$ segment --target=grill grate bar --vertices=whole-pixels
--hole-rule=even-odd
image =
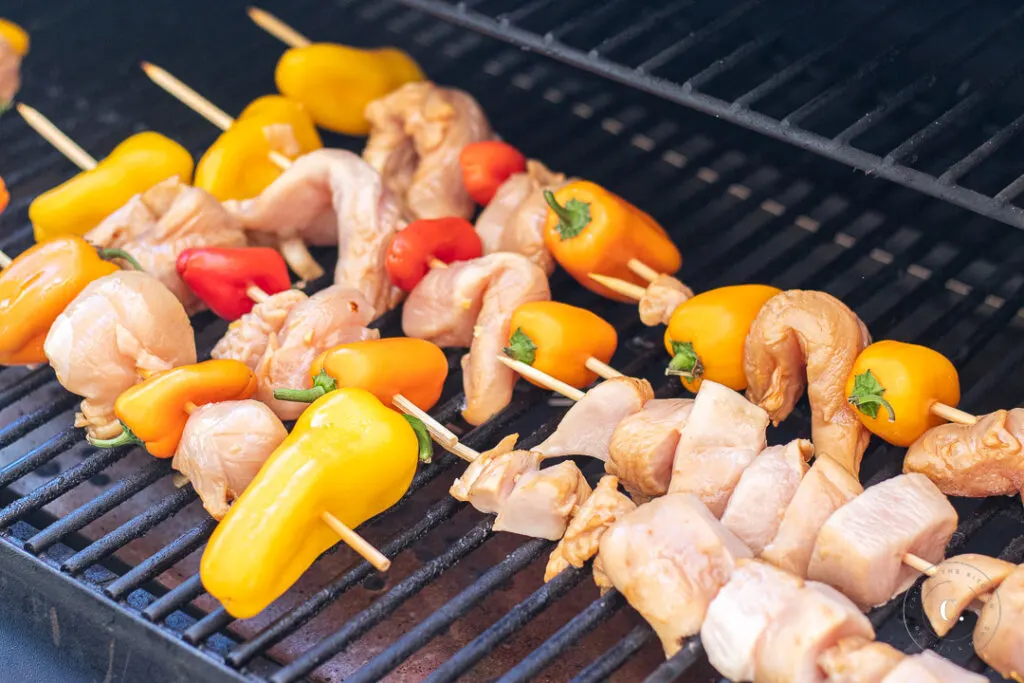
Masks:
[[[203,593],[203,588],[199,574],[194,574],[147,606],[142,612],[143,616],[153,622],[159,622]]]
[[[646,678],[644,683],[668,683],[674,681],[686,672],[704,653],[702,642],[697,635],[684,642],[681,649],[674,655],[665,661]]]
[[[727,28],[743,16],[766,0],[747,0],[714,20],[703,27],[694,31],[678,42],[668,47],[646,60],[636,67],[636,71],[642,73],[650,73],[691,48]]]
[[[952,183],[984,161],[1019,134],[1024,126],[1024,113],[1013,121],[1002,128],[995,134],[977,147],[970,153],[954,164],[937,179],[941,182]]]
[[[184,631],[183,636],[184,640],[193,645],[198,645],[216,633],[222,630],[232,623],[233,619],[222,606],[220,606],[204,616],[194,624]]]
[[[673,15],[686,8],[694,5],[695,0],[677,0],[647,15],[634,23],[621,32],[609,37],[591,49],[590,53],[595,56],[613,51],[624,44],[633,40],[655,27],[663,23]]]
[[[63,412],[72,408],[77,402],[78,398],[68,393],[57,398],[52,402],[41,408],[12,421],[0,430],[0,449],[6,448],[32,431],[49,422]]]
[[[145,582],[155,577],[201,546],[212,533],[217,524],[216,520],[206,516],[201,522],[185,532],[160,550],[108,585],[104,589],[105,594],[112,599],[119,599]]]
[[[600,683],[607,680],[616,671],[631,657],[639,651],[653,637],[653,630],[646,624],[640,624],[622,639],[590,664],[572,679],[570,683]]]
[[[31,371],[20,378],[13,384],[0,391],[0,409],[7,408],[30,393],[56,379],[51,368],[47,366]]]
[[[39,446],[33,449],[0,470],[0,488],[6,487],[15,481],[29,474],[77,444],[81,441],[81,435],[76,428],[69,428],[55,435]]]

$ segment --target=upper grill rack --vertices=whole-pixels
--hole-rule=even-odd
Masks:
[[[132,641],[155,632],[168,651],[151,653],[190,668],[191,679],[292,681],[332,674],[366,682],[393,672],[415,678],[416,655],[459,623],[478,624],[428,676],[438,682],[464,675],[523,682],[549,675],[595,682],[627,665],[632,679],[649,674],[654,681],[707,679],[698,640],[691,640],[679,655],[663,664],[650,629],[628,612],[615,592],[596,600],[586,571],[569,571],[541,586],[538,569],[550,545],[491,533],[490,523],[444,493],[459,461],[447,455],[418,473],[409,496],[363,531],[395,560],[394,584],[361,609],[339,612],[377,578],[369,567],[339,553],[318,561],[320,582],[258,627],[234,621],[206,598],[194,569],[195,554],[213,529],[211,521],[196,510],[193,490],[168,488],[168,466],[126,449],[98,453],[81,447],[81,434],[69,426],[74,399],[54,387],[52,370],[0,370],[0,415],[12,418],[0,430],[0,564],[41,566],[59,585],[96,598],[97,608],[133,621]],[[555,168],[595,179],[634,200],[665,223],[687,256],[683,276],[697,291],[728,283],[764,281],[783,287],[822,288],[848,301],[877,335],[930,343],[962,367],[966,409],[979,411],[1018,403],[1024,345],[1018,317],[1024,298],[1024,235],[887,184],[849,178],[842,169],[668,106],[482,40],[389,3],[349,0],[338,10],[309,0],[277,10],[303,30],[330,24],[336,41],[360,41],[383,25],[392,33],[374,39],[410,49],[436,80],[464,87],[478,97],[502,136]],[[270,86],[237,77],[237,64],[252,64],[251,73],[269,74],[276,54],[272,40],[260,45],[243,23],[233,34],[207,26],[197,39],[230,40],[235,47],[211,76],[202,61],[182,62],[176,37],[119,48],[116,66],[135,69],[134,57],[151,56],[232,111]],[[99,110],[117,110],[122,117],[90,139],[78,112],[66,111],[29,76],[25,99],[35,105],[46,99],[60,125],[87,144],[114,144],[140,117],[198,152],[214,135],[206,124],[167,104],[160,92],[127,86],[127,94],[83,85]],[[638,325],[635,308],[604,302],[559,274],[551,282],[558,299],[597,310],[618,328],[623,342],[613,364],[626,372],[656,378],[663,363],[659,332]],[[1004,543],[1024,531],[1018,501],[958,501],[962,522],[953,552],[966,548],[1022,559],[1022,543]],[[16,230],[0,244],[15,252],[29,241],[24,199],[66,177],[69,167],[29,132],[8,141],[22,158],[46,160],[14,176]],[[526,445],[541,440],[562,412],[542,403],[542,391],[521,391],[498,419],[464,435],[468,445],[483,449],[507,432],[533,433]],[[482,568],[444,592],[444,607],[402,622],[402,609],[476,561]],[[877,446],[866,455],[865,479],[878,480],[899,471],[898,450]],[[897,602],[872,615],[880,631],[900,647],[908,647]],[[225,327],[207,314],[193,320],[204,356]],[[58,504],[108,472],[113,479],[98,496],[59,508]],[[517,600],[493,619],[479,615],[518,578]],[[316,669],[356,645],[371,652],[346,669]],[[433,414],[444,422],[456,418],[461,396],[451,387]],[[203,7],[210,25],[235,23],[242,7]],[[787,421],[772,440],[809,433],[805,411]],[[128,560],[125,554],[142,536],[161,540],[142,557]],[[157,579],[167,570],[182,570],[184,580],[168,592]],[[980,669],[969,649],[948,649],[942,653]],[[382,648],[365,636],[391,624],[391,634]],[[385,336],[400,332],[393,313],[379,322]],[[521,656],[494,657],[509,640],[520,645]],[[658,380],[659,396],[676,395],[677,381]],[[97,532],[93,526],[126,507],[129,512]],[[586,601],[577,613],[570,606],[581,591]],[[164,484],[156,499],[138,500]],[[61,460],[69,465],[62,471],[46,471]],[[540,646],[526,634],[548,637]],[[611,631],[623,638],[593,639]],[[306,642],[288,646],[298,632]],[[557,659],[584,663],[566,668]]]
[[[1024,71],[1024,60],[1015,48],[1024,37],[1024,6],[1002,0],[959,0],[937,6],[928,0],[875,0],[835,3],[800,0],[728,0],[712,3],[678,0],[659,4],[616,0],[595,4],[582,0],[400,0],[406,4],[773,137],[1021,228],[1024,222],[1019,200],[1024,190],[1024,166],[1019,135],[1024,125],[1024,106],[1019,79]]]

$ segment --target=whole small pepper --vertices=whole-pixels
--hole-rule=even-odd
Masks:
[[[242,362],[228,359],[218,359],[174,368],[154,374],[123,392],[116,400],[114,410],[124,429],[122,434],[111,439],[88,439],[96,447],[114,447],[129,444],[143,444],[148,452],[158,458],[169,458],[174,455],[191,412],[195,407],[211,403],[249,399],[257,390],[257,380],[253,372]]]
[[[450,217],[437,219],[422,219],[414,221],[394,235],[388,247],[385,258],[385,264],[389,277],[396,286],[407,292],[412,291],[431,268],[431,260],[436,259],[446,263],[473,259],[481,256],[483,251],[481,239],[470,222],[460,217]]]
[[[629,259],[637,259],[660,273],[673,274],[681,267],[682,256],[666,232],[652,217],[606,189],[587,181],[577,181],[568,184],[556,192],[544,191],[544,196],[549,206],[544,232],[545,245],[562,267],[583,286],[605,297],[624,302],[631,300],[611,290],[588,277],[593,273],[619,278],[640,285],[648,284],[628,268]]]
[[[857,408],[857,416],[868,430],[895,446],[908,447],[926,431],[945,422],[942,418],[931,413],[931,406],[937,402],[955,408],[960,398],[960,386],[957,370],[950,360],[938,352],[923,346],[889,340],[872,343],[862,351],[855,362],[846,384],[846,392],[849,402]]]
[[[56,319],[89,283],[119,270],[118,266],[102,258],[119,258],[139,266],[129,255],[120,250],[105,250],[99,251],[79,236],[62,236],[34,245],[14,259],[0,274],[0,365],[14,365],[47,363],[43,345],[51,326]]]
[[[305,104],[316,123],[320,126],[334,132],[351,135],[366,135],[371,128],[363,113],[367,104],[388,94],[406,83],[425,80],[424,74],[416,63],[408,54],[394,48],[368,50],[328,43],[316,43],[292,48],[282,54],[275,71],[275,82],[281,94]]]
[[[697,295],[678,306],[670,319],[664,337],[666,349],[672,358],[665,374],[678,375],[688,391],[697,392],[703,379],[708,379],[738,391],[745,390],[747,383],[744,367],[744,345],[751,326],[762,306],[781,290],[765,285],[738,285],[714,289]]]
[[[176,261],[177,272],[189,288],[217,315],[227,320],[232,321],[251,311],[255,302],[248,292],[250,287],[255,286],[267,294],[274,294],[289,289],[291,284],[288,270],[283,258],[277,250],[266,247],[250,247],[246,248],[190,248],[181,252]]]
[[[203,585],[236,619],[255,616],[293,585],[318,556],[338,542],[338,536],[322,518],[327,511],[352,529],[395,504],[406,493],[417,467],[418,438],[408,422],[366,390],[345,387],[319,398],[302,414],[288,438],[272,454],[247,489],[238,498],[214,532],[203,553],[200,570]]]
[[[259,98],[248,105],[235,120],[229,129],[220,135],[198,162],[195,175],[195,185],[205,190],[221,201],[252,198],[258,195],[282,173],[283,169],[271,156],[273,151],[290,160],[323,147],[322,143],[312,118],[303,104],[279,95],[270,95]]]
[[[36,241],[41,242],[64,234],[83,235],[100,223],[106,217],[124,205],[134,196],[171,177],[178,176],[185,184],[191,181],[194,162],[187,150],[176,142],[155,132],[143,132],[127,138],[93,169],[84,171],[62,184],[38,196],[29,206],[29,216],[33,225]]]
[[[586,367],[587,360],[592,357],[604,363],[609,362],[617,347],[617,332],[610,323],[588,310],[555,301],[541,301],[523,304],[514,311],[510,321],[511,334],[504,353],[515,360],[523,362],[577,388],[587,387],[597,379],[597,375]],[[527,377],[530,382],[542,386]]]
[[[477,203],[484,206],[490,203],[501,184],[512,175],[526,171],[526,159],[516,148],[502,141],[490,140],[471,143],[465,146],[460,153],[459,158],[464,187],[470,196]]]

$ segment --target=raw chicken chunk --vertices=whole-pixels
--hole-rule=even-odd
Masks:
[[[993,591],[1016,569],[1016,565],[997,558],[975,554],[965,554],[945,559],[935,567],[935,573],[926,579],[921,589],[922,607],[938,637],[945,637],[958,622],[962,613],[975,601],[983,598]]]
[[[766,633],[759,651],[755,680],[759,683],[824,683],[825,678],[817,662],[822,653],[836,645],[842,638],[857,637],[873,640],[875,634],[870,622],[857,608],[855,604],[838,591],[824,584],[808,582],[799,593],[777,617]]]
[[[1002,582],[997,590],[990,596],[980,614],[973,636],[973,641],[976,652],[987,664],[1004,676],[1009,677],[1016,673],[1018,679],[1024,674],[1024,632],[1021,627],[1024,623],[1024,565],[1020,565]]]
[[[904,472],[918,472],[929,477],[943,493],[953,496],[984,497],[996,495],[1014,495],[1024,487],[1024,409],[1017,408],[1010,410],[999,410],[981,417],[976,425],[944,424],[930,429],[909,447],[904,463]]]
[[[554,457],[570,455],[585,455],[607,461],[613,433],[623,419],[640,411],[653,396],[653,390],[646,380],[627,377],[617,377],[599,383],[572,406],[560,422],[554,433],[534,449],[548,457]]]
[[[866,328],[856,315],[839,300],[824,292],[791,290],[772,297],[762,308],[752,325],[745,344],[745,372],[748,384],[747,396],[767,411],[776,425],[788,416],[807,385],[812,417],[812,439],[817,452],[831,456],[857,477],[861,458],[871,435],[857,417],[845,394],[845,386],[856,357],[871,342]]]
[[[709,605],[731,576],[738,560],[751,557],[751,551],[720,523],[695,495],[670,493],[640,506],[614,523],[601,539],[599,556],[605,576],[651,626],[659,637],[668,658],[680,649],[683,639],[699,632]]]
[[[947,660],[931,651],[925,651],[918,654],[906,657],[883,679],[881,683],[987,683],[988,679],[984,676],[966,670]]]
[[[201,498],[204,506],[211,516],[219,521],[228,511],[230,502],[238,497],[255,477],[265,461],[289,434],[283,424],[266,405],[254,400],[241,400],[202,405],[190,415],[172,462],[173,468],[185,475]]]
[[[472,425],[479,425],[509,404],[517,374],[497,360],[509,338],[509,324],[513,311],[525,302],[550,300],[548,281],[543,271],[523,256],[509,253],[497,253],[468,261],[455,263],[449,267],[432,269],[414,289],[403,309],[402,325],[405,335],[429,340],[440,346],[470,346],[470,352],[462,358],[463,380],[466,404],[461,416]]]
[[[957,513],[944,495],[925,476],[918,474],[904,474],[871,486],[862,494],[835,512],[825,523],[819,532],[808,570],[808,577],[835,586],[865,609],[883,604],[910,587],[920,574],[902,562],[905,553],[912,553],[931,563],[940,561],[957,524]]]
[[[405,294],[391,283],[385,268],[386,250],[394,234],[405,227],[397,199],[386,188],[379,174],[358,156],[346,150],[321,149],[300,157],[256,198],[225,202],[225,207],[237,216],[247,230],[275,234],[284,239],[297,237],[312,245],[338,245],[338,258],[334,278],[335,283],[357,289],[379,314],[396,307]]]
[[[100,439],[111,438],[123,431],[113,409],[115,400],[122,392],[140,381],[142,375],[196,362],[195,339],[187,314],[175,295],[155,277],[138,271],[120,271],[91,282],[54,321],[44,343],[44,351],[60,382],[66,390],[84,397],[75,425],[87,427],[89,437]]]
[[[748,401],[740,394],[720,384],[705,379],[701,385],[686,424],[682,430],[674,458],[673,471],[669,491],[673,493],[696,493],[717,518],[723,514],[729,499],[743,472],[766,446],[765,434],[768,424],[768,415],[764,410]]]
[[[667,325],[677,307],[694,296],[690,288],[674,277],[666,274],[661,274],[648,285],[639,303],[639,315],[642,323],[648,326]]]
[[[512,452],[519,437],[518,433],[506,435],[494,448],[483,452],[474,460],[469,463],[461,476],[455,479],[448,493],[458,500],[465,502],[469,502],[469,493],[472,486],[480,476],[486,466],[499,457]]]
[[[888,644],[869,640],[862,637],[850,637],[843,639],[820,655],[817,661],[818,665],[827,677],[828,683],[880,683],[888,673],[904,659],[905,655]]]
[[[806,577],[807,571],[820,528],[835,511],[863,492],[863,488],[857,479],[843,467],[827,456],[818,455],[813,464],[801,481],[784,515],[775,536],[760,556],[764,560],[801,577]]]
[[[340,344],[379,338],[379,331],[365,327],[375,316],[375,309],[358,291],[341,285],[334,285],[297,304],[292,308],[279,332],[270,334],[266,349],[255,369],[259,385],[255,398],[265,403],[283,420],[296,419],[309,404],[278,400],[273,397],[275,389],[288,388],[304,389],[312,386],[310,371],[314,360],[320,353]]]
[[[586,561],[597,554],[601,537],[614,522],[637,507],[633,501],[618,491],[618,479],[611,475],[605,475],[598,483],[591,494],[582,504],[570,521],[564,535],[550,556],[546,567],[544,581],[549,581],[570,565],[580,569]]]
[[[269,296],[265,301],[255,304],[251,311],[229,325],[224,335],[216,344],[211,354],[211,358],[239,360],[254,370],[265,352],[271,336],[279,333],[292,309],[298,304],[309,299],[304,292],[294,289],[289,289]]]
[[[521,475],[499,511],[493,526],[494,531],[503,531],[552,540],[558,540],[565,534],[570,518],[591,494],[591,489],[578,467],[571,461],[566,461],[545,469],[528,471]]]
[[[469,502],[478,510],[485,513],[499,513],[516,484],[523,475],[540,468],[541,459],[539,454],[529,451],[513,450],[518,435],[510,435],[504,439],[492,450],[482,453],[479,458],[468,465],[462,477],[456,480],[450,489],[450,494],[458,500]]]
[[[543,195],[544,190],[556,191],[569,182],[563,174],[552,172],[540,161],[528,160],[526,172],[513,174],[498,189],[490,203],[485,207],[478,218],[475,226],[482,243],[485,255],[496,252],[512,252],[524,255],[550,275],[555,267],[555,261],[544,244],[543,230],[547,219],[548,207]]]
[[[673,462],[681,431],[685,425],[693,406],[693,399],[651,399],[645,403],[640,411],[622,419],[613,432],[608,451],[607,471],[619,477],[628,492],[646,497],[660,496],[667,492],[671,478]]]
[[[804,475],[808,471],[807,462],[813,452],[812,442],[802,439],[797,439],[784,446],[777,446],[765,449],[743,473],[730,499],[722,519],[722,524],[748,545],[755,555],[760,555],[774,537]]]
[[[21,57],[6,40],[0,37],[0,108],[6,107],[13,99],[20,87],[20,73]]]
[[[85,239],[98,247],[123,249],[136,259],[146,272],[156,277],[175,294],[189,314],[205,308],[203,302],[194,295],[178,274],[176,264],[179,254],[186,249],[200,247],[234,248],[246,246],[246,233],[239,221],[226,211],[219,201],[204,190],[182,183],[179,178],[173,177],[157,184],[141,194],[135,196],[85,235]]]
[[[799,596],[804,583],[801,579],[758,560],[739,560],[730,580],[719,592],[708,608],[701,632],[701,639],[709,662],[724,676],[735,682],[753,681],[760,647],[766,633],[780,613]]]
[[[387,187],[400,201],[407,219],[458,216],[469,219],[476,207],[463,186],[459,156],[463,148],[470,143],[490,139],[493,135],[489,122],[474,98],[459,90],[440,87],[430,82],[409,83],[366,106],[365,115],[372,127],[362,157],[381,174]]]

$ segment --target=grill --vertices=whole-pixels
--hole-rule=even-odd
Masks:
[[[955,3],[912,20],[928,3],[674,2],[636,12],[628,0],[614,0],[591,10],[576,2],[479,0],[450,5],[432,1],[300,0],[266,7],[312,37],[359,45],[395,44],[411,51],[434,79],[474,93],[503,137],[553,168],[602,182],[655,215],[671,232],[687,258],[681,277],[697,290],[750,281],[829,291],[852,306],[877,336],[926,343],[948,355],[961,370],[965,410],[983,412],[1019,403],[1024,345],[1022,324],[1024,241],[1022,211],[1010,203],[1023,186],[1013,159],[1022,110],[1007,87],[1020,70],[1004,44],[1016,36],[1020,11],[993,3]],[[59,388],[50,369],[3,368],[0,379],[0,616],[23,621],[30,636],[54,642],[62,658],[109,681],[140,680],[155,669],[165,681],[430,680],[717,681],[696,638],[666,662],[651,631],[615,590],[597,599],[587,570],[567,570],[546,585],[541,578],[550,542],[491,533],[491,520],[446,495],[459,466],[447,453],[419,471],[406,498],[359,530],[395,561],[385,578],[342,547],[323,556],[297,586],[257,620],[234,621],[204,592],[197,576],[198,556],[213,527],[190,487],[174,488],[168,463],[131,449],[95,451],[70,424],[76,400]],[[217,131],[151,86],[136,66],[142,57],[160,63],[230,112],[273,88],[272,72],[282,46],[246,22],[242,3],[186,0],[150,13],[127,1],[105,3],[102,17],[83,0],[12,2],[3,11],[34,34],[21,99],[40,109],[95,156],[141,128],[159,129],[199,154]],[[15,200],[0,222],[0,248],[15,255],[32,241],[26,206],[38,193],[69,177],[75,169],[12,115],[0,120],[0,167]],[[534,445],[553,429],[567,404],[525,385],[497,418],[473,431],[460,422],[459,352],[451,352],[452,380],[433,415],[463,433],[466,444],[482,450],[512,430]],[[634,308],[600,300],[559,272],[551,279],[556,298],[600,312],[621,331],[615,367],[654,380],[659,397],[680,394],[679,382],[660,376],[664,361],[659,330],[641,327]],[[962,521],[950,552],[987,552],[1018,562],[1024,559],[1024,520],[1019,500],[955,500]],[[962,625],[941,643],[929,636],[916,589],[870,615],[881,638],[909,652],[925,645],[974,670],[983,671]],[[942,202],[893,183],[851,174],[849,167],[664,101],[674,100],[946,199]],[[862,480],[873,484],[900,471],[900,450],[876,443],[866,454]],[[200,354],[207,354],[226,326],[208,313],[193,318]],[[768,438],[773,444],[810,431],[806,403]],[[609,82],[485,37],[488,32],[626,83]],[[401,333],[394,312],[377,322],[384,336]],[[476,33],[430,18],[422,9],[479,29]],[[328,138],[330,145],[359,149],[360,140]],[[581,463],[593,481],[600,473],[593,463]],[[862,27],[876,28],[874,50]],[[927,59],[937,44],[943,58]]]

